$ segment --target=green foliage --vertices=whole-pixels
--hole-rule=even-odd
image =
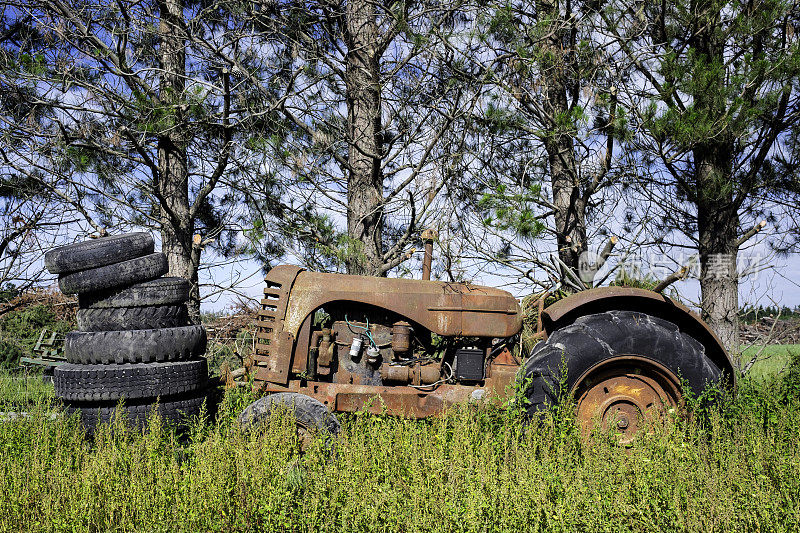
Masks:
[[[800,350],[795,350],[790,357],[787,369],[784,375],[782,383],[782,395],[786,401],[796,400],[800,399]]]
[[[270,121],[254,104],[252,91],[240,90],[242,74],[233,74],[228,107],[222,73],[224,66],[202,53],[199,42],[214,35],[231,44],[217,29],[221,26],[234,33],[233,25],[242,22],[225,12],[237,2],[225,2],[212,8],[196,2],[187,3],[182,14],[186,36],[174,38],[186,63],[165,65],[159,56],[166,40],[158,3],[125,1],[82,3],[77,9],[64,11],[40,2],[24,1],[2,11],[0,57],[0,113],[3,119],[3,147],[7,153],[5,175],[14,171],[34,183],[37,202],[48,203],[47,220],[54,228],[57,222],[74,219],[72,213],[79,212],[78,219],[92,217],[98,225],[123,231],[132,226],[159,228],[159,203],[153,194],[177,175],[172,196],[183,190],[184,201],[193,206],[188,220],[183,212],[167,223],[183,229],[188,234],[214,234],[207,247],[223,255],[231,253],[230,215],[221,219],[236,199],[230,185],[246,165],[222,158],[223,147],[235,137],[237,147],[252,133],[263,133],[254,123]],[[228,162],[224,179],[210,178],[217,164]],[[238,56],[236,62],[242,70],[251,69],[254,58]],[[82,45],[72,38],[84,31]],[[166,152],[170,152],[171,163],[165,167]],[[184,165],[189,176],[180,177]],[[238,117],[228,122],[224,115]],[[169,150],[163,150],[168,137]],[[158,68],[162,75],[151,75]],[[5,176],[0,191],[6,188]]]
[[[22,53],[18,59],[18,66],[22,71],[35,76],[43,75],[47,70],[47,61],[44,55],[40,53],[34,54]]]
[[[793,496],[800,491],[800,402],[778,395],[779,381],[758,385],[744,381],[736,397],[728,397],[704,416],[655,424],[625,451],[613,445],[613,439],[598,431],[583,445],[569,407],[546,415],[538,423],[525,427],[514,410],[467,405],[454,408],[444,417],[422,421],[361,413],[342,417],[343,431],[333,456],[320,438],[302,456],[290,415],[275,416],[261,432],[243,436],[231,422],[252,396],[237,390],[226,393],[216,421],[195,420],[181,438],[153,419],[144,433],[108,427],[93,440],[85,440],[75,419],[49,420],[46,404],[32,406],[31,417],[0,425],[0,463],[4,473],[0,495],[0,529],[11,531],[133,531],[600,531],[795,530],[800,524],[800,502]]]
[[[7,283],[0,288],[0,303],[6,303],[19,295],[19,291],[17,290],[15,285],[11,283]]]
[[[747,373],[747,378],[755,380],[763,380],[768,379],[775,375],[780,374],[784,375],[791,362],[798,357],[800,357],[800,345],[796,344],[779,344],[774,345],[761,345],[743,346],[741,352],[740,360],[744,362],[748,362],[755,358],[755,361]]]
[[[503,183],[495,183],[491,191],[485,192],[478,201],[477,207],[483,216],[483,224],[501,230],[511,230],[521,237],[527,239],[533,239],[537,237],[545,230],[545,226],[536,211],[536,202],[541,196],[541,186],[535,183],[529,187],[514,189]]]
[[[74,324],[63,320],[58,319],[56,314],[48,305],[42,304],[39,304],[9,312],[0,319],[0,327],[5,334],[21,339],[34,339],[42,328],[46,328],[60,333],[64,333],[73,329]]]
[[[660,282],[650,275],[642,275],[630,272],[624,269],[620,269],[615,278],[610,284],[613,286],[619,286],[639,288],[651,290]]]
[[[208,365],[209,373],[214,376],[220,376],[222,372],[223,367],[227,366],[230,369],[242,367],[244,361],[252,351],[253,341],[253,331],[241,331],[236,334],[236,339],[226,339],[226,342],[215,342],[209,343],[205,356],[208,361]]]
[[[796,18],[796,5],[782,0],[764,0],[754,10],[752,5],[739,2],[704,2],[690,9],[687,3],[679,3],[676,9],[664,12],[655,6],[644,10],[649,22],[662,26],[660,39],[644,44],[656,60],[647,64],[652,74],[661,81],[660,87],[651,89],[651,105],[644,110],[642,124],[653,140],[653,145],[666,154],[664,161],[674,159],[673,153],[694,152],[695,157],[713,156],[733,159],[735,163],[720,164],[709,177],[691,177],[691,167],[681,168],[688,178],[679,184],[690,197],[723,201],[734,193],[746,198],[759,188],[781,189],[780,180],[773,181],[771,157],[782,162],[783,155],[768,156],[762,160],[756,153],[767,152],[780,136],[791,133],[794,122],[780,118],[796,111],[797,99],[792,89],[800,75],[800,47],[797,41],[786,34],[787,27],[774,21]],[[758,175],[744,179],[731,169],[743,168]],[[628,36],[631,40],[628,45],[634,49],[638,36]],[[773,135],[763,136],[763,128],[773,128]],[[686,32],[684,28],[703,28],[695,34]],[[746,209],[759,209],[763,207],[744,204]]]
[[[787,320],[800,318],[800,307],[790,308],[787,306],[760,306],[756,307],[752,306],[747,306],[740,311],[739,316],[740,320],[747,323],[751,323],[766,317],[779,318],[783,320]]]
[[[58,318],[52,307],[45,304],[30,305],[10,312],[0,317],[0,366],[12,366],[16,364],[20,356],[32,354],[31,350],[39,336],[41,329],[46,328],[57,333],[62,334],[74,329],[74,324]]]
[[[494,134],[503,134],[513,132],[523,125],[518,114],[511,109],[498,107],[495,103],[491,102],[487,106],[484,117],[490,132]]]
[[[340,264],[353,263],[363,263],[367,261],[363,251],[365,245],[362,241],[351,238],[348,234],[341,233],[332,245],[322,247],[321,251],[330,257]]]
[[[20,358],[24,356],[27,353],[25,349],[19,342],[14,340],[14,339],[0,338],[0,368],[16,366]]]
[[[539,316],[538,302],[543,295],[540,293],[535,293],[523,297],[521,301],[521,308],[523,320],[523,325],[520,334],[521,348],[523,354],[528,354],[532,349],[541,339],[535,338]],[[543,303],[543,309],[566,297],[570,294],[560,289],[547,294]]]
[[[628,270],[621,268],[617,273],[614,279],[609,285],[644,289],[652,291],[658,285],[661,280],[654,277],[650,274],[642,274],[641,272]],[[666,288],[662,293],[677,301],[682,301],[679,292],[673,287]]]

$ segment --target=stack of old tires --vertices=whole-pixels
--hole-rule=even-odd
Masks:
[[[45,254],[45,266],[51,273],[58,274],[60,289],[66,294],[78,294],[77,322],[79,330],[66,334],[64,354],[68,362],[56,368],[53,379],[57,396],[62,399],[69,413],[78,412],[86,428],[91,432],[100,423],[111,420],[121,399],[130,425],[140,427],[146,423],[155,405],[164,421],[177,422],[198,412],[205,398],[208,378],[206,361],[202,356],[206,347],[206,335],[202,326],[190,324],[186,304],[189,297],[189,283],[181,278],[163,276],[169,271],[164,253],[154,253],[154,240],[147,233],[131,233],[103,238],[56,248]]]

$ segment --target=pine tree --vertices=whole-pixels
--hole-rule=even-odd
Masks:
[[[195,320],[199,319],[199,292],[198,273],[203,247],[212,244],[223,253],[232,247],[229,211],[235,199],[228,184],[247,162],[238,142],[258,116],[262,122],[270,106],[261,99],[248,99],[234,89],[243,73],[231,73],[217,55],[236,38],[225,31],[233,26],[228,17],[214,6],[181,0],[98,2],[78,0],[26,1],[5,2],[2,26],[8,34],[2,45],[0,120],[5,170],[36,182],[49,192],[52,209],[74,209],[95,231],[118,231],[127,227],[152,227],[160,231],[163,250],[168,258],[171,274],[187,278],[192,284],[190,309]]]
[[[763,216],[780,228],[795,217],[784,218],[785,206],[796,202],[799,189],[797,177],[798,155],[794,132],[800,112],[797,83],[800,78],[800,51],[795,31],[800,13],[796,2],[780,0],[740,1],[694,0],[671,3],[610,3],[603,12],[607,41],[629,77],[625,104],[631,111],[636,144],[643,164],[641,192],[662,211],[650,228],[658,243],[678,234],[677,244],[693,243],[699,253],[701,266],[700,278],[702,314],[729,349],[738,350],[738,276],[736,267],[741,235]]]
[[[448,73],[438,32],[449,33],[458,25],[458,3],[420,2],[376,2],[356,0],[348,2],[317,1],[300,3],[291,2],[253,7],[247,13],[254,31],[246,37],[256,42],[280,41],[280,46],[272,47],[283,67],[277,77],[293,94],[280,101],[285,129],[280,133],[251,139],[265,151],[263,171],[243,186],[256,227],[251,234],[256,248],[293,255],[306,265],[323,270],[345,270],[350,273],[381,276],[408,260],[420,233],[438,217],[431,205],[459,164],[458,138],[451,135],[455,118],[473,103]],[[269,78],[255,73],[250,79],[254,91],[262,90]],[[276,190],[281,194],[270,194],[265,188]]]
[[[541,282],[542,271],[568,292],[592,285],[594,272],[584,272],[581,280],[581,259],[608,231],[602,213],[610,207],[604,196],[620,172],[617,152],[625,116],[617,109],[615,77],[606,51],[592,43],[599,18],[594,3],[551,0],[520,0],[473,5],[471,11],[475,27],[468,39],[461,36],[452,43],[453,52],[465,75],[481,81],[482,104],[471,119],[472,149],[479,164],[473,165],[464,196],[474,219],[459,230],[467,238],[482,227],[472,245],[476,254],[543,286],[552,287],[552,282]]]

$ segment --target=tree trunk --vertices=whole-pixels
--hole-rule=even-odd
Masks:
[[[580,256],[587,248],[586,213],[586,203],[581,193],[581,188],[577,182],[577,178],[573,148],[573,141],[570,135],[558,133],[551,139],[545,140],[545,146],[548,156],[551,184],[553,192],[553,201],[556,211],[554,215],[559,256],[562,262],[577,274]]]
[[[348,202],[348,236],[351,241],[345,261],[348,273],[366,275],[381,275],[382,258],[383,216],[383,176],[380,168],[382,148],[380,74],[379,65],[380,55],[375,7],[371,0],[353,0],[346,4],[346,31],[348,51],[346,58],[346,85],[347,93],[349,149]]]
[[[583,196],[576,167],[573,135],[561,125],[569,122],[566,118],[569,114],[568,92],[570,87],[568,57],[563,43],[569,36],[569,25],[561,14],[558,0],[543,0],[536,3],[539,19],[554,21],[543,41],[541,82],[543,89],[547,128],[544,144],[547,153],[555,213],[555,225],[559,259],[577,274],[580,255],[587,249],[586,202]]]
[[[727,349],[737,353],[739,349],[738,310],[738,276],[736,266],[738,243],[739,216],[730,187],[723,186],[730,181],[730,159],[724,155],[731,153],[725,146],[698,147],[694,152],[695,170],[700,196],[697,207],[700,265],[701,306],[703,317],[717,334]]]
[[[190,300],[188,304],[190,316],[195,323],[199,323],[199,301],[198,270],[200,258],[199,250],[193,250],[192,241],[194,230],[194,222],[190,215],[185,129],[182,125],[186,120],[181,106],[185,85],[185,44],[179,28],[183,18],[184,0],[163,0],[159,3],[160,17],[160,57],[161,65],[160,96],[164,110],[161,116],[160,133],[158,140],[158,157],[159,175],[157,191],[162,202],[161,215],[162,250],[168,258],[170,275],[186,278],[191,284]]]
[[[710,140],[696,140],[692,150],[696,191],[699,248],[701,271],[700,276],[702,316],[717,334],[727,349],[735,353],[739,351],[738,310],[738,276],[736,268],[738,245],[739,215],[735,201],[732,174],[734,142],[724,128],[728,111],[725,93],[724,68],[714,68],[724,64],[724,45],[719,32],[721,16],[718,6],[710,2],[699,2],[696,8],[697,16],[690,46],[696,54],[693,77],[693,99],[697,120],[706,122],[704,126],[713,125],[716,131]]]

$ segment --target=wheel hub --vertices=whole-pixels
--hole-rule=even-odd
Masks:
[[[682,400],[678,379],[672,372],[657,362],[638,356],[621,356],[602,362],[588,370],[578,381],[573,391],[577,400],[577,416],[585,436],[599,423],[604,432],[612,428],[619,436],[619,444],[628,446],[634,439],[636,434],[648,419],[661,416],[680,407]]]

